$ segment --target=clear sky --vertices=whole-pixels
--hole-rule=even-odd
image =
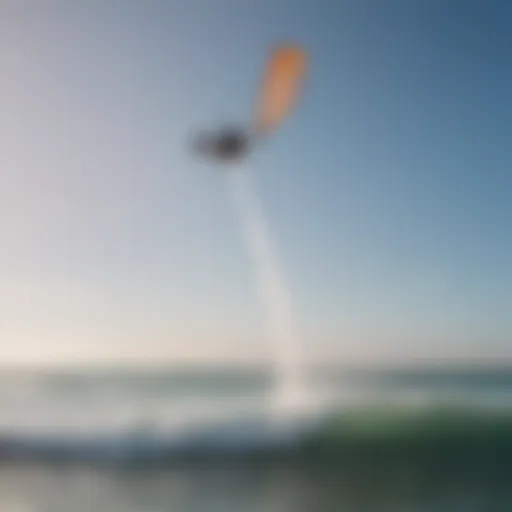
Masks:
[[[186,148],[194,129],[250,118],[268,48],[283,39],[305,44],[312,56],[311,72],[301,107],[251,163],[291,286],[301,332],[311,354],[334,354],[342,360],[429,357],[512,358],[512,67],[510,62],[512,7],[506,2],[419,0],[0,0],[0,361],[78,361],[94,358],[137,358],[165,360],[259,357],[268,350],[261,342],[261,316],[250,265],[223,177],[192,159]]]

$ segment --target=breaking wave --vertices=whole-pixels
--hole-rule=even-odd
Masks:
[[[352,407],[309,418],[297,417],[280,424],[268,417],[258,416],[228,420],[204,422],[163,433],[140,425],[136,428],[99,435],[79,435],[75,432],[31,433],[3,432],[0,438],[0,458],[4,460],[24,460],[50,462],[161,465],[198,461],[224,462],[235,459],[246,460],[301,460],[308,463],[327,461],[345,464],[352,460],[386,461],[390,459],[467,462],[476,456],[479,461],[512,463],[512,410],[445,406],[427,407],[388,407],[368,406]]]

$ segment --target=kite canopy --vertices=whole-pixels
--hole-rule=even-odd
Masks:
[[[302,82],[307,70],[308,56],[304,49],[296,45],[280,45],[272,53],[266,67],[261,93],[260,101],[257,107],[255,123],[257,133],[265,135],[274,131],[291,112],[296,105],[300,95]]]
[[[247,156],[259,139],[273,133],[295,107],[299,98],[302,82],[307,69],[308,57],[305,51],[297,45],[280,45],[271,54],[266,66],[258,104],[253,123],[249,128],[231,127],[226,127],[210,132],[204,132],[195,139],[193,146],[195,153],[221,163],[230,163],[237,162]]]

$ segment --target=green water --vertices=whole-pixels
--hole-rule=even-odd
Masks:
[[[369,465],[352,463],[349,467],[335,469],[218,467],[214,468],[175,469],[171,471],[124,471],[118,472],[74,468],[58,469],[13,466],[0,470],[0,509],[4,512],[89,512],[93,511],[124,512],[221,512],[428,512],[510,512],[512,508],[512,492],[509,475],[486,474],[482,471],[428,471],[405,463],[396,467],[376,467]]]

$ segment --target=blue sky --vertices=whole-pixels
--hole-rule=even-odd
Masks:
[[[262,66],[270,48],[278,41],[297,40],[310,51],[313,63],[301,106],[264,149],[253,155],[251,165],[279,246],[304,340],[311,357],[336,355],[341,360],[386,360],[420,358],[507,358],[512,356],[512,231],[510,134],[512,130],[511,9],[505,2],[380,1],[204,0],[171,1],[99,0],[82,1],[26,0],[5,3],[0,21],[2,81],[0,85],[1,125],[0,258],[0,360],[66,362],[95,359],[196,360],[263,357],[267,349],[261,342],[261,314],[248,258],[223,178],[192,158],[186,147],[192,131],[225,122],[248,120],[254,108]]]

